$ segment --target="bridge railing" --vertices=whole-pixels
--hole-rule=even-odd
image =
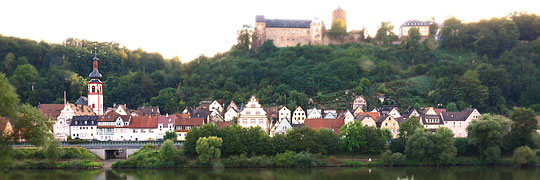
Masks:
[[[164,141],[89,141],[77,143],[72,143],[65,141],[61,142],[62,147],[63,146],[67,146],[67,147],[71,146],[92,147],[114,146],[137,146],[135,147],[143,146],[148,143],[154,145],[162,145]],[[18,142],[11,145],[14,147],[33,147],[35,146],[27,142]],[[184,141],[174,141],[174,145],[180,146],[184,146]]]

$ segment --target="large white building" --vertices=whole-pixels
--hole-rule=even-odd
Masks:
[[[269,128],[269,124],[267,114],[259,103],[255,96],[252,96],[248,102],[240,113],[238,120],[238,125],[242,126],[243,127],[261,127],[264,131],[268,133]]]
[[[290,119],[291,113],[291,112],[288,108],[284,106],[284,107],[281,108],[278,113],[279,113],[279,121],[283,120],[284,119]]]
[[[297,107],[293,113],[292,118],[292,124],[304,124],[306,118],[306,114],[304,110],[299,106],[297,106]]]
[[[92,140],[97,139],[97,132],[98,116],[74,116],[71,120],[70,128],[71,138],[73,139]]]

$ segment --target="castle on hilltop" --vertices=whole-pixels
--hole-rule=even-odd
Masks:
[[[267,40],[273,40],[274,46],[279,47],[296,46],[297,44],[304,45],[312,44],[313,45],[322,45],[335,44],[359,42],[363,41],[363,34],[359,31],[352,31],[342,40],[333,39],[326,35],[327,30],[324,22],[316,18],[312,20],[279,19],[267,19],[262,15],[257,15],[255,19],[256,20],[255,27],[255,32],[257,39],[252,43],[255,48],[263,44]],[[332,12],[332,23],[338,21],[342,21],[346,28],[346,11],[339,7]]]

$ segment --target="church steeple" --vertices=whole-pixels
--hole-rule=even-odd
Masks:
[[[90,78],[93,79],[101,79],[102,77],[103,76],[99,73],[98,68],[98,61],[99,59],[97,57],[97,53],[95,53],[95,57],[93,59],[93,70],[89,75]]]
[[[98,70],[98,62],[97,53],[95,53],[95,55],[93,59],[93,71],[89,74],[90,80],[88,83],[88,105],[93,108],[93,110],[96,114],[97,115],[102,115],[104,114],[103,107],[103,94],[102,83],[100,80],[102,77]]]

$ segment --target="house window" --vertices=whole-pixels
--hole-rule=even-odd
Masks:
[[[264,124],[263,121],[263,119],[259,119],[259,124]]]
[[[255,119],[249,119],[251,120],[251,124],[255,124],[256,123]]]
[[[191,126],[186,126],[185,128],[186,130],[190,130],[191,128]]]
[[[255,108],[255,104],[251,104],[251,108]]]
[[[95,86],[92,86],[92,91],[94,94],[95,90]]]
[[[243,124],[247,124],[247,119],[243,119],[242,122]]]
[[[250,115],[252,113],[250,111],[246,111],[246,115]]]
[[[256,115],[260,115],[260,112],[258,111],[256,111]]]

